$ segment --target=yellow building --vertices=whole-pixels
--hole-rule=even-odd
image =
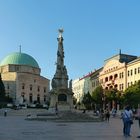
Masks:
[[[40,75],[41,69],[40,69],[38,64],[35,59],[31,56],[27,54],[19,52],[15,52],[8,55],[1,61],[0,66],[0,71],[3,82],[5,86],[6,94],[8,96],[12,97],[13,100],[15,104],[26,104],[31,105],[37,103],[41,104],[45,104],[48,99],[49,87],[49,79],[46,78]]]
[[[124,90],[133,84],[140,80],[140,57],[135,56],[126,54],[122,54],[120,51],[120,53],[105,60],[104,62],[104,66],[101,68],[87,75],[80,79],[73,80],[72,87],[73,85],[73,90],[75,98],[79,101],[81,101],[85,93],[87,93],[89,90],[90,95],[100,84],[103,88],[104,89],[111,89],[115,88],[118,90],[123,92]]]
[[[104,68],[100,68],[98,69],[93,72],[92,73],[90,76],[90,83],[91,87],[90,92],[91,93],[100,85],[99,80],[99,74],[102,70]]]
[[[100,83],[104,89],[108,89],[115,88],[120,91],[123,91],[131,85],[135,83],[136,81],[140,80],[140,58],[137,58],[137,56],[129,55],[125,54],[121,54],[121,51],[120,54],[114,56],[106,60],[102,71],[101,71],[99,75],[99,79]]]

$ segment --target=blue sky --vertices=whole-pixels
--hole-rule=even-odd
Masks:
[[[0,0],[0,60],[10,53],[19,51],[19,45],[23,46],[22,47],[22,52],[26,53],[34,57],[38,63],[41,69],[41,75],[42,75],[50,79],[52,79],[55,72],[55,67],[57,47],[58,28],[64,27],[64,31],[63,35],[64,39],[65,63],[69,75],[69,79],[74,79],[79,78],[85,75],[89,72],[99,68],[103,66],[104,60],[114,55],[119,53],[119,49],[121,49],[122,53],[135,55],[140,56],[140,0],[71,0]]]

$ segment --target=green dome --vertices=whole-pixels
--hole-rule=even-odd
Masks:
[[[0,64],[0,66],[2,66],[10,64],[22,65],[26,65],[34,67],[39,68],[39,66],[35,59],[31,56],[27,54],[19,52],[15,52],[15,53],[10,54],[3,59]]]

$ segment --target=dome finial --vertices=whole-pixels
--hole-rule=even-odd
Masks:
[[[19,51],[21,54],[21,45],[19,45]]]

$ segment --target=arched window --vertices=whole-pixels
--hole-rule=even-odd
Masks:
[[[40,87],[39,85],[37,91],[40,92]]]
[[[109,78],[109,80],[112,80],[113,78],[112,74]]]
[[[31,92],[29,95],[29,102],[32,103],[33,101],[33,96]]]
[[[32,85],[30,85],[30,91],[32,91]]]
[[[46,87],[44,87],[44,93],[46,93]]]
[[[108,81],[108,77],[106,77],[105,80],[106,83]]]
[[[25,85],[26,84],[22,83],[22,89],[25,89]]]
[[[46,102],[46,95],[44,95],[44,102]]]
[[[118,76],[118,74],[115,74],[114,77],[115,80]]]
[[[40,103],[40,95],[38,93],[37,98],[37,102]]]

